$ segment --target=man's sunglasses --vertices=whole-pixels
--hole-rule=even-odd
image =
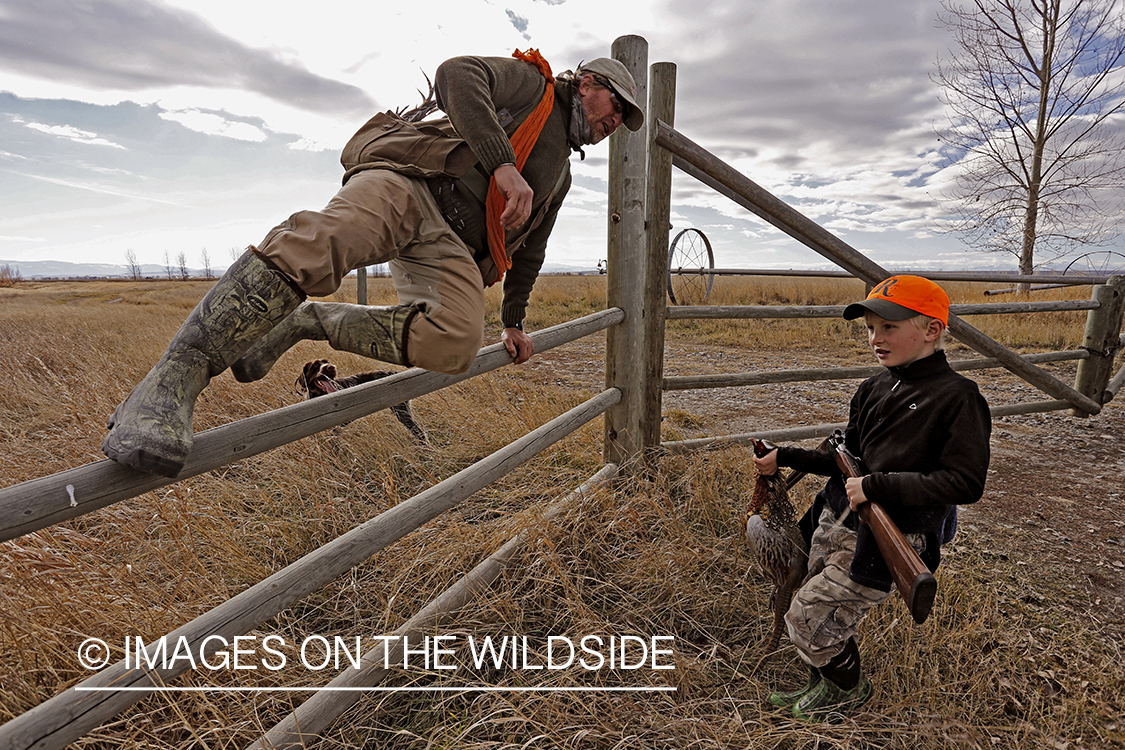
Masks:
[[[616,113],[624,115],[625,110],[625,106],[619,99],[615,90],[608,80],[599,76],[595,75],[593,77],[596,83],[609,90],[611,103]]]

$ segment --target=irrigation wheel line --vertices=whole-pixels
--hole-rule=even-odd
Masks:
[[[1125,254],[1115,251],[1103,251],[1088,252],[1075,258],[1065,268],[1062,275],[1084,275],[1105,278],[1112,276],[1125,274]]]
[[[704,233],[694,227],[679,231],[669,247],[667,292],[672,305],[698,305],[706,302],[712,290],[715,276],[713,272],[715,268],[714,255],[710,242]]]

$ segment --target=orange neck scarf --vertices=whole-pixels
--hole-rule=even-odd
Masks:
[[[521,172],[552,110],[554,99],[553,75],[549,64],[536,49],[529,49],[526,53],[516,50],[512,56],[537,67],[546,79],[547,83],[542,100],[510,138],[516,158],[516,168]],[[503,278],[504,273],[511,268],[511,262],[507,255],[505,231],[499,220],[505,205],[505,200],[497,187],[495,178],[491,176],[486,201],[486,225],[490,254],[498,271],[497,281]]]

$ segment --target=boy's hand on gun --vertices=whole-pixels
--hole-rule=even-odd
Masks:
[[[862,483],[862,478],[850,477],[846,479],[846,490],[850,508],[853,512],[858,510],[860,506],[868,501],[863,490]]]

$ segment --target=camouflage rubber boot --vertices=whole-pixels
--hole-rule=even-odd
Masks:
[[[266,335],[232,365],[232,373],[240,382],[252,382],[265,376],[283,353],[301,340],[325,340],[336,350],[349,352],[385,362],[407,366],[407,340],[410,322],[419,309],[412,306],[370,306],[342,303],[305,302],[290,316]]]
[[[225,273],[190,314],[157,364],[116,409],[106,425],[110,431],[103,442],[102,451],[113,461],[144,471],[174,478],[182,470],[193,440],[192,416],[196,399],[210,381],[301,303],[303,296],[281,273],[274,270],[249,249]]]
[[[767,701],[772,705],[783,708],[789,708],[793,706],[808,693],[816,687],[822,678],[820,671],[815,667],[808,665],[808,671],[807,682],[803,687],[790,691],[776,691],[770,694]]]
[[[795,703],[793,710],[793,715],[801,720],[834,723],[840,721],[850,712],[861,706],[871,697],[872,691],[871,683],[862,672],[860,655],[856,641],[853,637],[848,639],[840,653],[819,669],[822,678],[818,684]]]
[[[793,715],[798,719],[813,722],[838,723],[869,700],[873,691],[871,683],[866,676],[861,674],[858,683],[851,689],[841,688],[829,679],[824,678],[810,691],[796,702],[793,708]]]

